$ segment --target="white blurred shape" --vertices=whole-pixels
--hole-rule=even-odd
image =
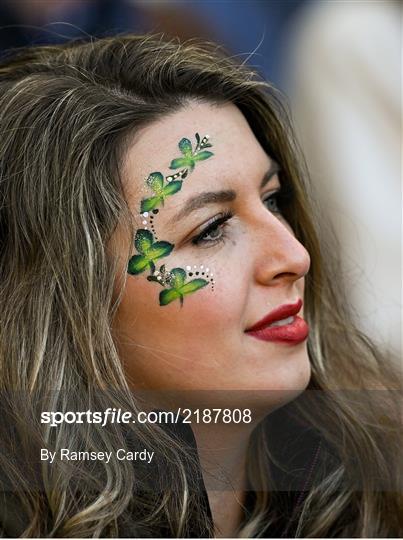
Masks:
[[[290,48],[290,63],[289,84],[295,127],[307,159],[315,191],[323,209],[328,213],[339,237],[344,274],[359,327],[379,343],[394,350],[400,357],[401,345],[401,263],[401,108],[401,3],[371,0],[342,2],[316,2],[305,10],[290,33],[295,38]]]

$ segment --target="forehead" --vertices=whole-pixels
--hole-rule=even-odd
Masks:
[[[199,133],[200,137],[209,135],[212,146],[209,150],[215,155],[210,159],[197,163],[195,168],[185,181],[182,190],[175,195],[176,205],[189,193],[215,189],[237,189],[237,181],[245,188],[245,179],[255,174],[262,176],[268,168],[270,159],[261,147],[243,115],[235,105],[229,104],[190,103],[171,115],[165,117],[138,131],[125,156],[123,170],[129,204],[135,211],[143,197],[151,196],[145,181],[151,172],[160,171],[164,176],[176,173],[168,167],[172,160],[181,156],[177,143],[186,136],[195,145],[195,134]]]

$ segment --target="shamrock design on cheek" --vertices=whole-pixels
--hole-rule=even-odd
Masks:
[[[192,293],[207,285],[209,282],[201,278],[194,279],[186,283],[186,271],[182,268],[174,268],[167,273],[163,265],[157,275],[149,276],[147,279],[151,281],[156,281],[164,286],[168,285],[169,287],[160,292],[159,299],[162,306],[168,304],[174,300],[179,298],[181,306],[183,305],[183,300],[184,296]],[[161,279],[157,279],[161,276]]]
[[[144,218],[142,223],[145,227],[137,230],[135,234],[134,245],[138,253],[132,256],[128,263],[128,274],[137,275],[146,271],[151,271],[146,280],[158,283],[164,288],[159,295],[160,306],[167,305],[178,298],[182,308],[184,297],[208,285],[209,281],[204,278],[197,278],[186,281],[187,273],[183,268],[177,267],[167,272],[165,264],[156,270],[156,261],[169,255],[174,250],[174,244],[164,241],[157,241],[152,232],[148,230],[148,223],[147,219],[151,211],[157,215],[159,205],[163,206],[166,198],[173,195],[182,189],[183,181],[194,168],[196,163],[207,159],[214,155],[211,151],[203,150],[212,146],[207,135],[202,140],[197,132],[195,135],[196,143],[194,150],[190,139],[182,138],[178,145],[183,157],[177,158],[171,161],[170,169],[182,168],[178,173],[165,176],[160,172],[154,172],[149,175],[145,184],[152,190],[153,196],[143,199],[140,204],[140,212]],[[210,280],[214,288],[214,281],[208,271],[201,264],[200,271],[196,271],[197,267],[186,266],[189,276],[201,274]],[[150,216],[151,225],[153,229],[152,221],[155,216]]]
[[[144,229],[140,229],[136,232],[134,244],[139,254],[132,257],[129,262],[128,269],[128,273],[135,275],[140,273],[149,268],[153,273],[155,270],[155,261],[170,254],[174,247],[174,245],[165,241],[154,242],[153,234],[149,231]]]

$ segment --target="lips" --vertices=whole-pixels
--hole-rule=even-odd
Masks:
[[[292,344],[296,344],[304,341],[307,337],[309,332],[309,328],[306,322],[301,318],[296,315],[301,309],[303,303],[301,299],[293,304],[284,304],[273,310],[252,326],[245,331],[249,335],[265,341],[271,341],[286,342]],[[290,321],[284,321],[285,324],[280,325],[270,326],[274,323],[290,318]]]

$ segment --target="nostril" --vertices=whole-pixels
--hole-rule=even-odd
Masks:
[[[293,277],[295,276],[295,273],[291,272],[282,272],[276,275],[275,275],[273,279],[279,279]]]

